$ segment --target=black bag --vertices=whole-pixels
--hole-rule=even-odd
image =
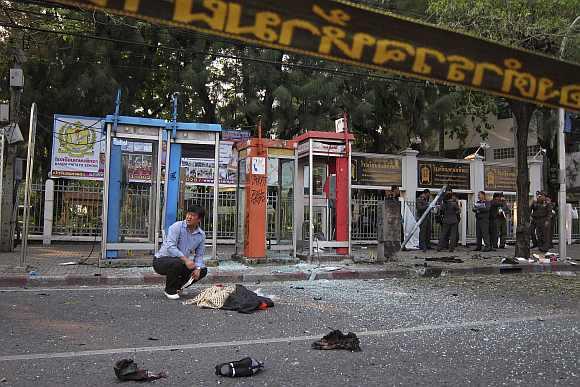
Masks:
[[[247,357],[240,360],[227,363],[223,363],[215,366],[215,374],[220,376],[231,377],[245,377],[252,376],[258,373],[263,367],[263,363],[249,357]]]

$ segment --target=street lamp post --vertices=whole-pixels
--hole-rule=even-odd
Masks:
[[[564,109],[560,108],[559,113],[558,142],[559,175],[558,205],[559,207],[558,216],[559,244],[559,255],[561,259],[566,259],[567,254],[566,237],[566,211],[567,207],[566,202],[566,183],[565,160],[565,137],[564,133],[565,123],[565,113]],[[562,59],[564,55],[569,33],[572,31],[576,23],[580,20],[580,16],[578,16],[569,27],[562,41],[560,51],[560,58]]]

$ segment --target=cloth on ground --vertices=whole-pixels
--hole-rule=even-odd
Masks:
[[[213,286],[206,289],[193,299],[182,302],[186,305],[194,304],[203,308],[222,309],[236,311],[240,313],[249,314],[257,310],[262,310],[274,306],[273,301],[269,298],[259,295],[240,284],[233,286]]]
[[[183,302],[184,305],[193,304],[203,308],[220,309],[224,306],[224,304],[230,295],[235,291],[235,287],[230,285],[231,286],[213,286],[204,290],[197,296],[191,300],[187,300]]]
[[[113,368],[116,375],[119,380],[124,381],[132,380],[137,381],[153,381],[162,378],[167,378],[168,374],[164,371],[157,373],[153,373],[147,370],[138,368],[137,364],[131,359],[123,359],[116,362]]]
[[[321,350],[325,350],[342,349],[349,350],[353,352],[357,352],[361,351],[359,338],[354,333],[350,332],[345,336],[340,330],[335,330],[327,334],[322,339],[312,343],[311,348]]]
[[[229,296],[224,304],[222,309],[227,310],[234,310],[240,313],[249,314],[255,311],[255,310],[268,308],[275,306],[272,300],[268,298],[259,296],[242,285],[237,284],[235,287],[235,291]]]

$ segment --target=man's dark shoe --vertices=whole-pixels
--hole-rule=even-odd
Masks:
[[[473,249],[473,251],[481,251],[482,250],[481,247],[476,247],[478,248]]]
[[[480,251],[485,252],[489,252],[493,250],[490,248],[484,248]]]

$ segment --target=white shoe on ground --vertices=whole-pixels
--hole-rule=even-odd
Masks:
[[[169,299],[174,300],[176,300],[180,298],[179,294],[170,294],[164,291],[165,296]]]

